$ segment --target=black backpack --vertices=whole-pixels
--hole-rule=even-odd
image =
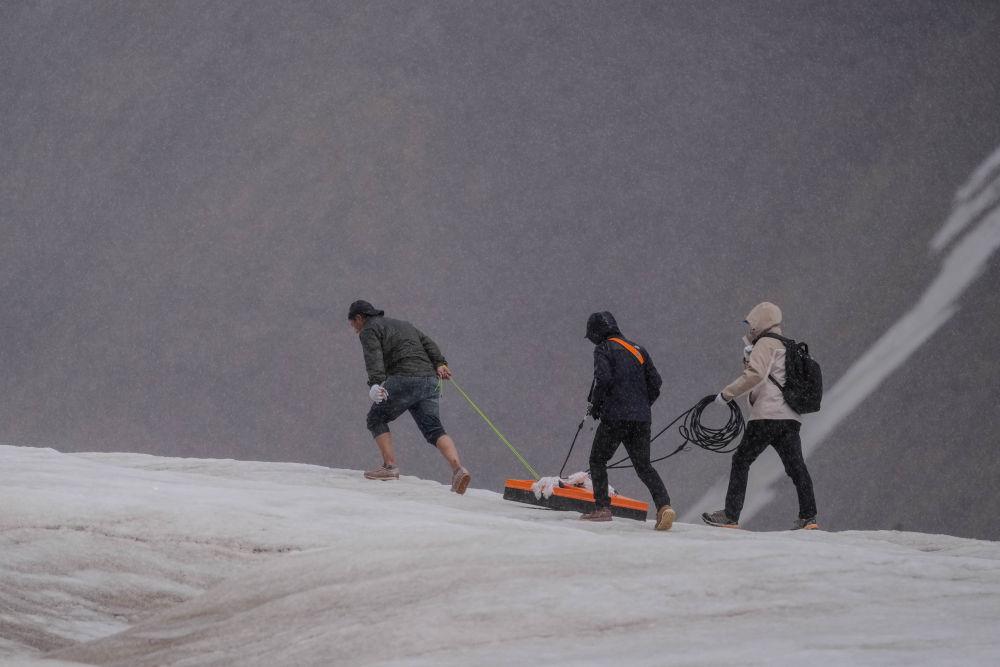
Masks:
[[[781,390],[784,400],[796,413],[805,414],[819,411],[822,397],[822,376],[819,364],[809,356],[808,345],[773,333],[764,333],[761,337],[775,338],[785,345],[785,371],[786,379],[784,387],[771,375],[767,376]]]

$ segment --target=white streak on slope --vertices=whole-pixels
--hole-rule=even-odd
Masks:
[[[931,242],[932,251],[939,252],[953,240],[965,227],[973,222],[986,211],[1000,203],[1000,178],[995,177],[1000,170],[1000,149],[996,150],[992,155],[977,168],[966,184],[957,191],[953,204],[953,211],[945,223]]]

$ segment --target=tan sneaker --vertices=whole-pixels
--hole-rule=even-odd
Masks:
[[[459,468],[454,471],[451,487],[451,491],[461,495],[464,494],[471,480],[471,475],[465,468],[460,466]]]
[[[385,481],[399,479],[399,473],[397,465],[389,467],[384,464],[376,469],[364,472],[364,477],[367,479]]]
[[[612,521],[612,513],[610,509],[606,507],[604,508],[597,508],[592,512],[581,515],[580,520],[597,522]]]
[[[670,505],[663,505],[657,512],[657,521],[653,529],[663,531],[668,530],[672,527],[676,514]]]

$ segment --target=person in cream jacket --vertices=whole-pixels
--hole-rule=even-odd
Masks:
[[[769,302],[762,302],[754,307],[744,320],[749,329],[744,339],[743,373],[723,389],[716,397],[716,403],[725,404],[743,395],[747,395],[750,408],[744,435],[733,455],[728,489],[724,509],[702,514],[703,522],[713,526],[737,528],[744,502],[750,466],[768,446],[774,447],[796,488],[799,505],[799,514],[792,529],[816,529],[816,506],[812,482],[803,457],[800,437],[801,417],[785,401],[778,385],[783,385],[785,380],[785,347],[781,341],[763,334],[781,334],[782,314],[779,307]]]

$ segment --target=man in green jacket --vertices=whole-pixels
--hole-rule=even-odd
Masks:
[[[453,471],[451,491],[464,495],[471,479],[469,472],[461,465],[455,444],[445,432],[439,417],[439,381],[452,377],[446,361],[436,343],[407,321],[388,318],[367,301],[359,300],[350,305],[348,317],[362,344],[372,405],[367,416],[367,427],[372,434],[383,458],[383,465],[364,474],[367,479],[387,481],[400,478],[395,462],[392,438],[388,424],[406,411],[410,413],[427,442],[435,446],[450,464]]]

